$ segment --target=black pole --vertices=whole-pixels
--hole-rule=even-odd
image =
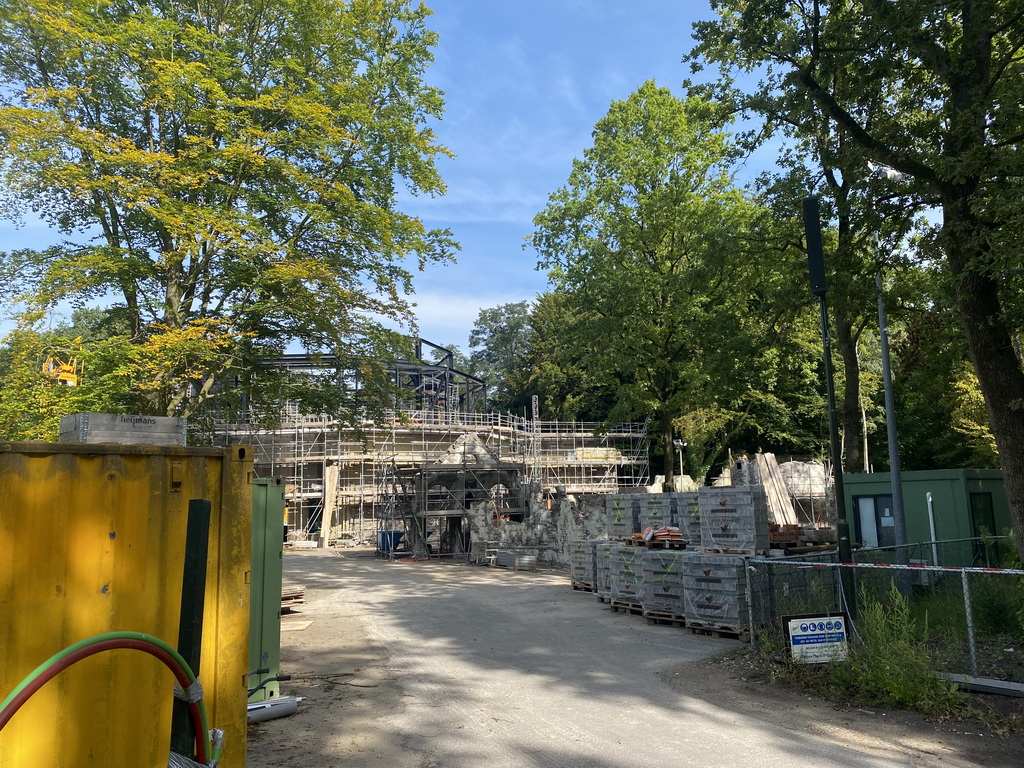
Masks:
[[[211,511],[212,505],[209,500],[193,499],[189,501],[187,523],[177,650],[199,679],[200,666]],[[171,751],[184,756],[194,756],[195,735],[187,702],[175,699],[172,711]]]
[[[824,351],[824,360],[828,407],[831,461],[833,465],[837,520],[837,533],[840,563],[849,563],[853,560],[845,502],[841,448],[833,375],[831,341],[828,318],[824,262],[818,201],[814,196],[803,200],[803,214],[807,245],[809,270],[810,292],[819,299],[821,329]],[[855,612],[852,582],[846,569],[840,569],[845,599],[851,615]]]

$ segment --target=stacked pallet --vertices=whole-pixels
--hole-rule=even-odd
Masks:
[[[591,591],[595,590],[596,574],[596,547],[598,542],[594,540],[574,540],[570,546],[570,572],[573,588]]]
[[[677,523],[682,530],[687,541],[694,547],[700,546],[701,540],[701,518],[700,514],[698,492],[674,493]]]
[[[650,619],[670,620],[680,622],[684,620],[684,613],[683,552],[668,550],[646,550],[643,555],[643,573],[644,589],[641,599],[644,615]]]
[[[685,552],[680,554],[684,591],[684,614],[687,626],[740,634],[749,628],[749,612],[746,598],[745,559],[738,556]]]
[[[609,549],[610,565],[610,591],[613,607],[617,603],[629,604],[625,607],[635,607],[639,609],[644,586],[642,565],[644,550],[621,543],[613,543]]]
[[[698,499],[701,527],[701,551],[723,554],[767,555],[769,548],[767,496],[762,485],[746,485],[742,486],[707,487],[698,490]]]
[[[597,541],[595,548],[595,590],[602,601],[611,600],[611,550],[614,542],[606,541]]]
[[[282,590],[281,613],[288,612],[298,605],[305,604],[304,590],[304,586],[291,584],[283,584]]]
[[[608,494],[605,499],[606,507],[606,531],[609,539],[622,541],[630,539],[637,532],[641,530],[639,523],[639,509],[636,501],[639,497],[634,495]]]
[[[659,494],[649,494],[637,497],[636,503],[638,510],[639,528],[642,530],[676,526],[675,494],[661,493]]]

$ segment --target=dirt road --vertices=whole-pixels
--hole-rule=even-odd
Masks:
[[[305,584],[308,603],[298,612],[283,617],[282,670],[295,676],[282,693],[305,696],[297,715],[250,727],[249,768],[389,765],[395,768],[526,766],[617,768],[643,766],[871,768],[921,766],[1010,768],[1024,765],[1024,738],[1003,739],[959,726],[938,726],[911,715],[841,709],[794,692],[746,682],[738,672],[707,660],[738,648],[738,641],[702,636],[609,610],[592,595],[572,591],[564,574],[540,572],[516,572],[433,562],[388,563],[360,550],[304,550],[285,553],[286,581]]]

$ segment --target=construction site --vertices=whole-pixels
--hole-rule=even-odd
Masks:
[[[554,498],[567,495],[612,493],[649,485],[647,434],[645,424],[624,424],[608,429],[599,423],[544,421],[535,402],[531,414],[517,415],[485,412],[486,382],[454,368],[452,352],[423,340],[416,340],[416,360],[395,362],[390,374],[400,393],[393,408],[354,425],[328,415],[303,413],[295,404],[284,404],[280,424],[273,430],[257,429],[248,424],[223,425],[221,437],[228,444],[252,445],[256,476],[280,479],[284,482],[288,539],[296,546],[346,545],[374,541],[386,556],[400,549],[438,556],[468,554],[471,548],[470,513],[484,511],[496,522],[524,523],[537,505],[550,508]],[[294,354],[280,362],[294,371],[316,372],[336,361]]]

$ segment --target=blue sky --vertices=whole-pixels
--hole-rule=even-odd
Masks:
[[[454,159],[441,158],[439,165],[449,191],[440,198],[402,196],[401,209],[422,218],[429,228],[449,228],[462,248],[455,264],[435,265],[414,276],[420,336],[435,343],[455,345],[466,351],[469,332],[480,309],[533,298],[547,286],[545,274],[536,270],[536,254],[522,245],[532,230],[532,217],[544,207],[548,196],[566,182],[573,161],[590,145],[592,127],[607,111],[611,101],[625,98],[649,78],[681,95],[681,84],[690,72],[680,59],[692,45],[691,24],[713,16],[706,0],[634,0],[628,3],[608,0],[426,0],[434,13],[429,24],[441,37],[426,79],[445,93],[445,118],[434,126],[441,142],[457,155]],[[58,240],[57,234],[31,219],[19,228],[0,221],[0,248],[37,247]],[[9,323],[0,322],[0,331],[9,330]]]
[[[607,111],[611,101],[625,98],[649,78],[682,96],[681,84],[690,71],[680,60],[692,45],[691,24],[713,16],[705,0],[510,0],[502,3],[483,0],[426,0],[434,14],[430,24],[441,36],[427,80],[446,93],[445,118],[435,127],[441,141],[458,156],[439,165],[449,190],[445,197],[403,199],[403,209],[421,217],[429,227],[449,227],[462,248],[455,265],[433,266],[415,276],[420,334],[430,341],[467,348],[468,335],[480,309],[530,299],[546,288],[545,274],[536,270],[536,253],[523,247],[524,238],[531,233],[533,216],[544,208],[548,196],[566,182],[573,161],[590,145],[593,126]]]

